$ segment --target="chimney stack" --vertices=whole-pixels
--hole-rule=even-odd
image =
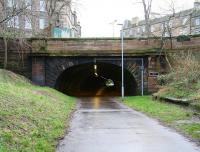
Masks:
[[[200,9],[200,0],[195,0],[194,5],[194,9]]]
[[[134,25],[138,25],[139,21],[139,17],[133,17],[131,23]]]

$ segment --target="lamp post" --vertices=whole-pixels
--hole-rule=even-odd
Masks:
[[[115,27],[117,20],[115,20],[109,24],[113,25],[112,26],[112,35],[114,39],[115,36]]]
[[[122,75],[121,84],[121,97],[123,102],[124,96],[124,33],[123,24],[116,24],[122,26],[120,34],[121,36],[121,65],[122,69],[120,70],[122,70],[121,77]]]
[[[124,31],[134,28],[132,27],[128,28],[124,28],[124,24],[116,24],[122,26],[120,33],[121,35],[121,62],[122,66],[121,64],[122,69],[122,73],[120,74],[122,74],[121,91],[121,97],[123,102],[124,98]],[[142,58],[141,63],[142,61],[141,72],[141,78],[142,82],[141,87],[141,94],[143,97],[144,93],[144,61]]]

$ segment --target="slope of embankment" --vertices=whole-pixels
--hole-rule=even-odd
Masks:
[[[8,71],[0,69],[0,152],[21,151],[54,151],[59,137],[64,134],[65,127],[70,114],[75,104],[74,99],[58,92],[53,89],[32,85],[30,81],[23,77]]]

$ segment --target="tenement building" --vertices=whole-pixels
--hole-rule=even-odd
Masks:
[[[3,3],[0,4],[0,30],[5,30],[13,29],[22,35],[26,37],[31,37],[38,36],[36,37],[44,36],[62,38],[70,38],[68,37],[74,38],[81,37],[81,28],[80,23],[77,19],[77,15],[75,11],[72,11],[71,0],[63,0],[61,1],[57,0],[2,0]]]
[[[153,17],[150,18],[149,23],[150,32],[149,35],[153,37],[158,37],[162,36],[167,37],[171,36],[188,35],[193,35],[200,34],[200,1],[196,0],[194,3],[194,7],[190,9],[182,11],[177,13],[173,13],[165,16],[159,17],[162,16],[157,14],[157,15]],[[145,26],[146,23],[144,19],[140,21],[138,17],[134,17],[131,21],[129,20],[125,20],[124,25],[124,36],[127,37],[147,37],[147,34]]]

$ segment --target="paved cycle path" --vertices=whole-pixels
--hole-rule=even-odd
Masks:
[[[93,98],[81,98],[79,101],[79,108],[74,114],[73,118],[70,125],[69,131],[63,140],[61,140],[57,148],[57,152],[200,152],[200,148],[193,143],[189,141],[184,137],[171,129],[163,126],[156,120],[152,119],[141,113],[133,110],[123,105],[118,102],[113,98],[101,98],[95,97]]]

